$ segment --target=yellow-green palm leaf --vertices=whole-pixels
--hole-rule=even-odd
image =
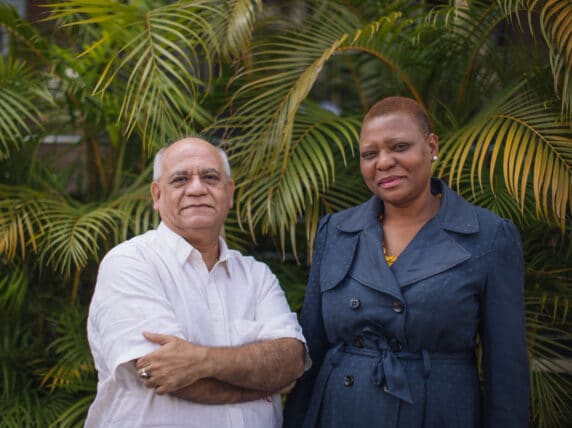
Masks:
[[[532,203],[526,198],[528,182],[532,183],[533,195],[537,215],[552,219],[564,228],[567,213],[572,206],[572,136],[569,125],[560,121],[558,110],[532,94],[513,91],[502,97],[499,103],[478,115],[472,122],[443,142],[444,157],[440,169],[440,174],[448,174],[451,182],[459,184],[465,167],[470,167],[471,185],[474,191],[477,185],[483,187],[483,170],[501,168],[506,188],[524,210],[526,203]],[[494,190],[493,174],[490,174],[489,186]]]
[[[554,77],[554,87],[561,100],[563,114],[572,120],[572,2],[565,0],[498,0],[500,6],[504,8],[510,13],[516,13],[521,10],[528,12],[530,28],[533,32],[532,15],[539,15],[541,31],[548,47],[550,56],[550,63]]]

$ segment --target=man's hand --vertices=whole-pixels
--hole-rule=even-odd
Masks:
[[[137,360],[135,368],[147,387],[155,388],[158,394],[169,393],[180,396],[176,391],[182,392],[188,387],[203,379],[215,380],[232,387],[233,392],[245,390],[256,395],[261,396],[277,393],[286,393],[291,390],[296,380],[303,373],[304,361],[304,345],[296,339],[290,338],[273,339],[234,347],[211,347],[192,344],[178,337],[145,332],[144,335],[146,339],[162,347]],[[188,397],[195,396],[196,388],[187,389]],[[209,381],[205,384],[218,390],[219,386]],[[244,394],[240,394],[240,399],[244,398]]]
[[[150,388],[156,388],[156,393],[160,395],[173,392],[192,384],[201,379],[209,377],[209,362],[206,356],[207,347],[193,344],[175,336],[144,332],[143,334],[146,339],[162,346],[158,349],[140,358],[136,362],[137,373],[141,376],[143,368],[148,377],[143,378],[145,385]]]

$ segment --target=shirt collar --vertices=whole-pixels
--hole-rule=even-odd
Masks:
[[[197,252],[199,251],[181,236],[172,230],[165,224],[161,221],[157,229],[159,241],[169,248],[178,265],[182,267],[186,263],[193,252]],[[234,252],[229,249],[224,239],[219,235],[219,263],[222,262],[230,275],[229,265],[228,261],[232,257]]]

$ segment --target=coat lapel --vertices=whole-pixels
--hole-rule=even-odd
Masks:
[[[379,227],[366,229],[361,232],[358,246],[354,263],[351,268],[350,275],[359,282],[373,289],[390,295],[398,299],[402,299],[402,294],[397,279],[385,260],[382,248],[382,233],[380,225]]]
[[[434,192],[439,191],[442,195],[441,206],[438,214],[425,225],[418,233],[393,265],[392,269],[401,287],[410,285],[449,269],[465,261],[471,257],[470,253],[454,239],[455,234],[472,234],[478,232],[478,223],[476,214],[473,207],[439,180],[433,180],[432,185]]]
[[[392,269],[401,287],[407,286],[434,275],[449,269],[465,261],[470,257],[470,253],[461,246],[444,231],[438,221],[434,218],[421,229],[402,254],[401,254],[393,265]]]
[[[393,274],[384,259],[381,242],[381,227],[378,220],[382,207],[381,201],[375,197],[364,204],[341,213],[332,219],[332,229],[327,233],[335,235],[328,237],[328,241],[335,244],[335,248],[326,251],[321,269],[322,292],[334,287],[348,274],[357,281],[375,290],[400,298],[402,297],[399,286]]]
[[[423,227],[410,243],[390,269],[385,261],[382,248],[382,229],[378,219],[383,210],[383,203],[376,197],[361,205],[336,214],[332,216],[327,245],[320,273],[322,292],[334,287],[348,275],[368,287],[398,298],[402,297],[400,287],[405,287],[449,269],[467,260],[472,255],[454,239],[455,234],[470,234],[477,233],[479,228],[475,208],[453,191],[442,180],[432,179],[432,192],[442,194],[441,206],[438,214]]]

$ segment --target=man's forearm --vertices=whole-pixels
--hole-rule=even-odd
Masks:
[[[304,345],[295,338],[281,338],[244,345],[237,347],[212,347],[207,349],[207,358],[210,362],[213,372],[212,377],[222,381],[242,388],[265,391],[276,391],[293,382],[303,374],[304,366]]]
[[[175,391],[170,394],[178,398],[202,404],[230,404],[246,402],[260,399],[272,394],[259,391],[246,389],[226,383],[220,381],[212,378],[204,378],[190,385]]]
[[[141,374],[144,369],[145,377],[140,374],[146,386],[155,389],[157,394],[172,393],[203,379],[213,378],[225,383],[249,390],[260,391],[280,391],[286,388],[302,375],[304,367],[304,345],[295,338],[285,338],[269,340],[233,347],[216,347],[196,345],[174,336],[144,333],[147,339],[162,346],[158,349],[136,360],[136,368]]]

